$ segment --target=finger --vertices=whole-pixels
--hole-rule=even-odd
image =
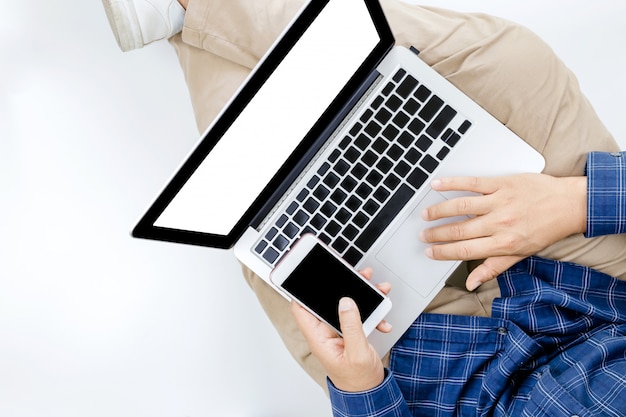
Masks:
[[[422,211],[421,215],[424,220],[429,221],[458,216],[478,216],[486,214],[493,210],[493,202],[489,195],[473,196],[454,198],[426,208]]]
[[[291,301],[291,311],[298,327],[311,347],[316,343],[315,341],[325,338],[336,336],[336,332],[324,323],[295,301]]]
[[[438,191],[466,191],[484,194],[491,194],[498,190],[500,186],[500,180],[495,177],[479,177],[466,176],[462,177],[451,177],[436,179],[431,182],[431,188]]]
[[[370,267],[367,267],[359,271],[359,272],[365,279],[369,280],[372,278],[373,274],[373,269]]]
[[[519,262],[524,257],[510,256],[504,256],[500,257],[496,257],[488,258],[480,265],[473,270],[468,276],[466,283],[466,287],[469,291],[473,291],[486,282],[494,279],[512,266]]]
[[[375,287],[384,294],[387,295],[388,295],[391,290],[391,284],[388,282],[383,282],[381,283],[375,284]]]
[[[425,243],[440,243],[461,241],[490,236],[495,232],[493,224],[488,221],[485,221],[485,217],[477,217],[469,219],[451,223],[422,230],[418,236],[420,240]]]
[[[363,330],[361,318],[357,305],[351,298],[345,297],[340,300],[339,307],[339,318],[342,335],[343,335],[345,350],[349,355],[355,355],[352,357],[357,357],[361,354],[369,351],[369,344]]]
[[[504,256],[510,254],[511,251],[505,252],[500,246],[495,238],[489,236],[456,242],[433,245],[427,248],[425,251],[426,256],[432,259],[439,260],[474,260],[487,258],[493,256]]]
[[[380,322],[376,328],[379,331],[383,333],[390,333],[392,330],[393,329],[391,324],[384,320]]]

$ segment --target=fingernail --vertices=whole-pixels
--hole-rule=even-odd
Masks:
[[[467,288],[469,291],[473,291],[477,289],[481,284],[481,282],[479,281],[472,281],[466,283]]]
[[[434,255],[433,254],[433,249],[430,247],[429,247],[425,249],[425,254],[427,257],[432,259]]]
[[[344,297],[340,299],[339,306],[339,311],[348,311],[354,309],[356,306],[354,302],[351,298],[347,297]]]
[[[430,220],[429,219],[428,211],[429,210],[425,209],[421,212],[421,218],[426,221]]]
[[[418,237],[418,239],[422,242],[426,243],[425,239],[425,235],[423,231],[420,231]]]
[[[431,188],[436,189],[440,188],[442,184],[442,181],[438,179],[436,179],[431,182]]]

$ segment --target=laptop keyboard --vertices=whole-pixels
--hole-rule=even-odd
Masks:
[[[292,201],[254,248],[255,252],[271,266],[275,265],[291,246],[302,234],[312,233],[340,253],[345,260],[354,266],[417,191],[427,180],[471,126],[471,122],[465,119],[456,128],[450,124],[458,114],[455,110],[403,69],[399,69],[352,126],[327,159]]]

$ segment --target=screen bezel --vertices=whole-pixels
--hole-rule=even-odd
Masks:
[[[271,199],[282,186],[312,145],[323,133],[325,128],[369,76],[371,72],[385,56],[394,44],[393,36],[378,0],[364,0],[380,39],[378,43],[350,80],[310,130],[295,150],[227,235],[222,235],[155,226],[155,222],[198,168],[241,112],[254,96],[330,0],[323,1],[311,0],[251,74],[237,94],[206,133],[195,149],[139,221],[131,233],[133,237],[181,243],[227,249],[232,247],[261,210],[268,207],[267,201]]]

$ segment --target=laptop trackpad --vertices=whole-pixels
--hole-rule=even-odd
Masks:
[[[419,232],[424,229],[438,225],[445,224],[466,219],[467,217],[456,217],[430,222],[425,221],[420,217],[423,209],[446,200],[444,196],[435,191],[430,191],[385,244],[383,248],[376,256],[386,267],[421,295],[426,298],[440,282],[446,279],[458,263],[457,261],[434,261],[427,257],[424,252],[428,245],[419,240]]]

